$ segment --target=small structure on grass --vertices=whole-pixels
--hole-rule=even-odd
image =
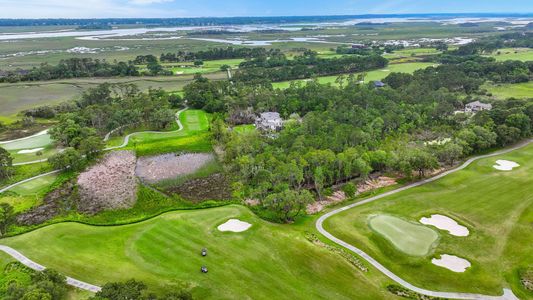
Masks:
[[[281,118],[279,113],[275,112],[264,112],[260,114],[260,116],[255,120],[255,124],[256,128],[262,131],[278,131],[282,129],[283,125],[283,119]]]
[[[202,266],[201,268],[201,272],[204,273],[208,273],[208,270],[206,266]]]
[[[483,103],[479,101],[475,101],[473,102],[467,103],[465,106],[465,112],[471,112],[473,113],[485,110],[490,110],[492,109],[492,105],[487,103]]]

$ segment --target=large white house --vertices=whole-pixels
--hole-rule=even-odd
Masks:
[[[275,112],[264,112],[260,114],[260,116],[256,119],[255,124],[257,129],[264,131],[277,131],[282,129],[283,125],[283,121],[279,113]]]
[[[492,105],[490,104],[483,103],[479,101],[473,101],[475,102],[471,102],[465,105],[465,112],[476,112],[486,110],[490,110],[492,109]]]

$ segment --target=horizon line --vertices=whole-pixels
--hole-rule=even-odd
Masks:
[[[302,15],[276,15],[271,16],[249,15],[219,16],[192,16],[170,17],[108,17],[86,18],[49,18],[45,17],[35,18],[8,18],[0,17],[0,20],[100,20],[104,19],[119,20],[126,20],[130,19],[141,20],[164,20],[187,19],[202,19],[206,18],[217,19],[246,18],[294,18],[301,17],[299,18],[312,17],[330,17],[334,18],[349,17],[385,17],[383,18],[398,16],[477,16],[491,16],[510,17],[529,16],[533,17],[533,12],[471,12],[461,12],[453,13],[449,12],[441,13],[431,13],[378,13],[356,14],[328,14],[322,15],[318,14]]]

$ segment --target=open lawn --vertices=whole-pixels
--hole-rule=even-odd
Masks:
[[[188,109],[180,114],[180,120],[183,125],[184,129],[180,131],[176,131],[160,133],[144,132],[136,133],[130,137],[128,145],[124,149],[134,150],[138,156],[152,155],[164,153],[184,151],[189,152],[210,152],[212,149],[209,133],[207,131],[209,127],[209,115],[203,111],[199,110],[192,110]],[[120,145],[125,137],[114,137],[108,142],[108,146]]]
[[[20,195],[33,195],[38,194],[48,189],[50,186],[56,179],[58,175],[56,174],[50,174],[30,181],[19,185],[14,187],[9,190],[16,193]]]
[[[533,81],[529,81],[531,82],[512,84],[501,84],[495,85],[491,84],[487,84],[482,87],[486,88],[490,93],[492,93],[495,98],[501,99],[505,99],[513,97],[514,98],[533,98]]]
[[[94,284],[103,284],[108,281],[119,281],[134,278],[145,281],[153,292],[159,293],[183,286],[190,288],[197,299],[230,299],[237,295],[242,299],[388,299],[392,296],[383,288],[383,278],[377,273],[362,273],[340,256],[307,241],[298,226],[272,224],[262,220],[242,206],[227,206],[219,208],[168,213],[144,222],[130,225],[109,227],[95,227],[74,223],[62,223],[46,227],[21,236],[4,239],[1,243],[14,247],[32,259],[69,275]],[[237,218],[252,224],[251,228],[242,233],[220,232],[216,227],[231,218]],[[202,257],[199,251],[205,246],[208,250],[208,257]],[[205,264],[210,273],[202,274],[199,268]]]
[[[490,55],[490,57],[494,57],[497,61],[514,60],[527,61],[533,61],[533,49],[525,48],[503,48],[505,49],[501,49]]]
[[[8,143],[4,143],[0,142],[0,147],[4,148],[9,152],[13,159],[13,163],[20,163],[39,160],[46,159],[51,156],[57,153],[58,151],[53,145],[49,134],[40,134],[28,138],[16,140]],[[42,155],[37,155],[38,152]]]
[[[500,295],[503,287],[510,287],[520,299],[533,298],[533,293],[526,291],[521,285],[518,275],[519,270],[533,265],[533,233],[531,226],[533,219],[533,156],[533,144],[524,148],[499,156],[478,160],[465,169],[428,184],[401,192],[362,206],[350,209],[328,219],[325,223],[325,228],[335,236],[363,250],[402,278],[415,285],[432,290],[470,292]],[[380,235],[376,234],[368,225],[367,221],[370,216],[377,214],[386,214],[417,222],[420,218],[435,213],[447,215],[468,227],[471,235],[464,237],[453,236],[444,231],[439,231],[439,243],[429,256],[422,257],[411,257],[399,251]],[[443,268],[431,264],[431,258],[443,254],[455,255],[467,259],[473,265],[463,273],[455,273]],[[517,162],[521,166],[511,171],[499,171],[492,167],[499,158]]]
[[[414,63],[391,64],[385,68],[368,72],[365,78],[365,82],[368,82],[377,80],[381,80],[387,76],[392,72],[412,73],[417,70],[429,67],[435,65],[431,63],[427,63],[418,62]],[[336,81],[339,75],[334,75],[332,76],[327,76],[317,77],[318,82],[322,84],[329,84],[337,85]],[[289,87],[291,82],[295,81],[285,81],[281,82],[273,83],[274,88],[284,89]],[[305,82],[309,80],[294,80],[300,82]]]
[[[7,150],[16,150],[31,149],[41,147],[45,147],[51,144],[52,142],[49,134],[38,134],[40,135],[35,135],[27,138],[15,140],[10,142],[5,143],[0,141],[0,147],[1,147]]]

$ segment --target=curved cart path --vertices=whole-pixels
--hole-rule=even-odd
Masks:
[[[0,245],[0,251],[2,251],[13,257],[15,259],[31,269],[38,271],[42,271],[47,268],[31,260],[16,250],[8,246]],[[70,277],[66,277],[67,284],[81,289],[96,293],[101,290],[101,287],[90,284]]]
[[[130,137],[136,134],[143,133],[154,133],[158,134],[167,133],[175,133],[184,129],[183,125],[179,119],[180,114],[184,111],[188,109],[187,107],[176,113],[176,122],[178,125],[178,129],[174,131],[149,131],[135,132],[130,134],[125,137],[123,143],[118,146],[108,147],[103,150],[105,151],[112,150],[122,148],[127,146],[129,142]],[[19,185],[41,177],[59,172],[61,170],[56,170],[50,172],[38,175],[18,182],[0,189],[0,193],[4,192],[14,187]],[[13,164],[14,166],[31,164],[35,163],[44,162],[48,159],[44,159],[35,161],[20,163]]]
[[[124,140],[122,144],[117,146],[109,147],[103,149],[104,151],[117,149],[125,147],[128,145],[130,137],[137,134],[144,133],[153,133],[157,134],[170,133],[175,133],[180,131],[184,128],[179,118],[180,114],[184,111],[188,109],[187,107],[175,113],[175,120],[178,125],[178,129],[174,131],[147,131],[135,132],[125,136]],[[25,165],[45,162],[49,159],[40,159],[42,160],[27,161],[29,162],[14,163],[13,166]],[[48,130],[38,133],[38,134],[16,140],[1,142],[0,143],[6,143],[16,141],[23,140],[39,135],[45,134]],[[113,130],[106,134],[103,140],[107,141],[112,133],[117,130],[123,127],[123,126]]]
[[[188,109],[188,107],[185,107],[185,108],[177,112],[175,115],[176,122],[178,126],[178,129],[174,131],[146,131],[136,132],[126,135],[122,144],[118,146],[108,147],[103,150],[111,150],[125,147],[128,145],[130,137],[134,135],[144,133],[165,134],[172,133],[176,133],[182,130],[183,130],[183,126],[180,120],[179,119],[180,114],[184,111]],[[108,140],[109,138],[109,132],[104,139],[104,141]]]
[[[318,219],[316,223],[316,229],[323,235],[330,240],[344,247],[360,256],[377,269],[391,279],[402,286],[417,293],[435,297],[454,299],[490,299],[513,300],[518,299],[510,289],[504,289],[502,296],[493,296],[477,294],[453,292],[441,292],[428,290],[420,288],[404,280],[392,272],[369,255],[360,249],[334,236],[323,228],[324,221],[332,216],[349,209],[369,203],[388,196],[394,194],[437,180],[452,173],[462,170],[468,166],[473,162],[477,160],[507,153],[523,147],[533,142],[533,139],[529,139],[512,147],[484,155],[473,157],[469,159],[457,168],[449,170],[433,177],[419,181],[385,193],[339,208],[325,214]]]

